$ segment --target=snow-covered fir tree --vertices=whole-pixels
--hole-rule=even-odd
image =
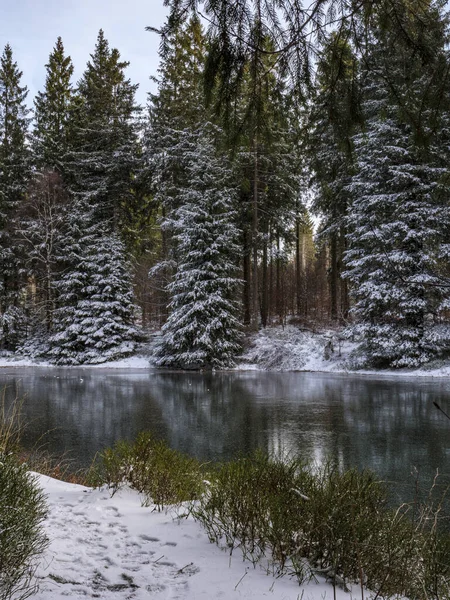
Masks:
[[[70,180],[69,191],[72,198],[68,221],[69,226],[62,250],[59,273],[54,282],[55,308],[53,322],[53,332],[49,339],[50,355],[58,364],[77,364],[99,362],[128,355],[134,350],[137,333],[134,325],[133,286],[133,270],[127,258],[124,243],[128,203],[135,200],[132,189],[134,170],[138,168],[138,149],[135,116],[137,109],[134,99],[136,88],[125,78],[124,71],[128,63],[121,61],[119,51],[110,48],[101,30],[93,53],[78,87],[72,129],[74,136],[74,147],[68,167]]]
[[[71,254],[68,258],[70,267],[56,280],[57,307],[54,313],[53,333],[50,337],[48,354],[56,364],[73,365],[88,363],[100,363],[130,355],[135,349],[138,333],[134,324],[134,309],[132,289],[132,269],[125,257],[125,248],[118,235],[102,225],[95,223],[86,227],[84,220],[86,213],[80,211],[81,221],[72,224],[72,235],[77,241],[70,244],[68,249]],[[78,227],[79,232],[73,231]]]
[[[162,337],[155,351],[156,363],[161,366],[171,366],[179,368],[220,368],[230,366],[240,349],[240,325],[237,315],[236,291],[239,286],[237,263],[238,247],[236,243],[239,233],[235,225],[233,206],[235,191],[230,185],[230,172],[225,158],[217,155],[211,127],[206,126],[194,132],[185,131],[180,143],[180,153],[184,158],[181,167],[185,171],[187,185],[177,188],[177,207],[171,214],[171,227],[176,242],[178,261],[176,273],[168,288],[171,300],[169,317],[162,330]]]
[[[136,174],[140,168],[138,134],[139,128],[138,115],[140,110],[135,101],[135,94],[138,86],[133,84],[126,78],[125,71],[129,63],[121,60],[119,50],[110,47],[102,30],[100,30],[94,52],[78,85],[76,92],[73,129],[75,149],[73,153],[70,169],[74,182],[71,186],[72,191],[79,197],[84,197],[90,206],[95,206],[96,218],[99,222],[108,221],[113,222],[114,230],[123,235],[130,226],[128,206],[134,204],[133,183]]]
[[[70,56],[65,55],[62,39],[59,36],[46,66],[46,78],[44,91],[38,93],[34,101],[35,106],[34,117],[34,128],[32,138],[34,161],[38,169],[55,169],[64,174],[70,146],[72,129],[73,91],[71,80],[74,68]]]
[[[450,224],[448,168],[442,153],[443,138],[431,130],[430,119],[426,114],[427,100],[426,95],[437,81],[435,69],[439,70],[439,50],[435,61],[424,69],[421,56],[414,59],[400,41],[382,35],[373,43],[370,73],[366,73],[364,109],[366,118],[366,130],[354,138],[358,171],[349,186],[353,199],[348,218],[349,233],[348,238],[349,248],[346,254],[346,275],[351,283],[355,302],[353,312],[357,320],[354,330],[363,335],[363,349],[370,363],[376,366],[415,367],[450,351],[450,328],[443,313],[448,304],[448,287],[442,284],[440,274],[442,254]],[[428,138],[426,146],[417,141],[417,131],[408,116],[420,114],[416,107],[421,108],[421,134]]]
[[[52,329],[54,302],[54,282],[59,273],[63,254],[63,248],[69,227],[68,216],[70,199],[60,173],[52,168],[35,173],[28,187],[26,196],[22,202],[18,214],[17,236],[23,248],[22,267],[28,281],[25,307],[30,318],[28,335],[39,345],[41,341],[35,337],[43,331],[49,333]],[[31,351],[32,341],[28,339],[27,344],[28,351]]]
[[[169,302],[166,287],[170,281],[177,261],[176,244],[173,237],[171,213],[177,208],[179,201],[178,188],[188,185],[185,179],[185,170],[179,167],[183,162],[183,146],[181,142],[186,131],[194,129],[204,120],[206,111],[203,100],[202,80],[204,65],[205,42],[201,25],[198,19],[194,19],[179,28],[166,39],[160,54],[160,65],[158,71],[158,93],[149,95],[148,120],[144,136],[145,156],[145,166],[142,173],[147,179],[161,223],[160,242],[157,248],[157,266],[152,272],[152,280],[158,291],[158,302],[162,306],[161,320],[165,320],[168,315],[167,306]]]
[[[1,346],[13,350],[24,333],[25,320],[20,301],[21,286],[20,245],[16,237],[17,221],[17,210],[25,195],[30,173],[30,160],[27,142],[27,132],[30,119],[28,118],[29,110],[26,105],[27,87],[21,85],[22,74],[13,58],[11,46],[7,43],[0,60],[0,330]]]
[[[346,219],[349,201],[348,185],[352,172],[353,149],[352,138],[360,117],[357,77],[358,69],[357,61],[348,40],[342,35],[331,34],[324,47],[318,65],[317,84],[310,107],[310,132],[308,138],[308,152],[314,180],[314,197],[311,210],[322,218],[318,231],[318,240],[327,243],[329,250],[329,263],[330,316],[331,320],[345,322],[348,317],[348,297],[346,281],[341,279],[343,253],[345,249]]]

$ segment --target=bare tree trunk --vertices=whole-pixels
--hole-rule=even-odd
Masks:
[[[267,243],[267,239],[265,239],[263,245],[262,268],[262,290],[261,313],[261,321],[264,328],[267,326],[268,316],[268,264]]]
[[[348,284],[347,280],[341,278],[341,299],[340,303],[341,305],[340,320],[341,324],[345,324],[348,320],[350,307]],[[346,249],[347,248],[346,241],[346,234],[345,227],[341,225],[340,234],[340,265],[342,265]],[[342,266],[340,268],[340,275],[342,272]]]
[[[244,253],[243,260],[243,281],[244,279],[243,288],[243,319],[244,325],[250,325],[251,319],[251,268],[249,236],[247,230],[244,229],[243,236],[243,249]]]
[[[280,246],[280,238],[278,234],[277,239],[277,247],[276,270],[276,310],[280,325],[283,321],[282,314],[282,305],[281,274],[281,269]]]
[[[300,220],[297,215],[296,222],[295,251],[295,279],[296,301],[296,310],[297,316],[301,316],[301,303],[302,305],[301,296],[302,296],[301,292],[302,274],[301,253],[300,234],[301,236]]]
[[[254,144],[254,177],[253,194],[252,213],[252,232],[253,254],[252,283],[252,327],[255,331],[258,329],[259,317],[259,292],[258,269],[258,199],[259,168],[258,157],[258,139],[255,133]]]
[[[49,333],[52,328],[53,302],[52,293],[52,276],[50,264],[49,258],[46,265],[46,328]]]
[[[337,232],[333,232],[331,235],[330,244],[330,316],[332,321],[336,322],[338,318],[338,281],[339,277],[338,272],[338,255]]]

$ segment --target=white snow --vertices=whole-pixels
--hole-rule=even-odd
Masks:
[[[357,343],[343,338],[340,333],[332,330],[317,332],[302,330],[293,325],[288,325],[283,328],[279,327],[268,328],[260,331],[252,337],[248,348],[241,358],[237,370],[301,371],[310,372],[351,373],[360,375],[398,377],[450,377],[450,362],[446,361],[439,364],[427,365],[419,369],[390,369],[380,370],[356,369],[352,363],[351,353],[356,349]]]
[[[137,493],[128,489],[121,490],[112,497],[107,489],[98,490],[63,482],[35,474],[48,497],[49,513],[45,526],[50,543],[37,571],[39,589],[35,600],[62,600],[68,597],[94,597],[109,600],[132,599],[167,600],[171,599],[198,600],[272,599],[277,600],[325,600],[333,598],[333,587],[323,580],[300,587],[296,581],[288,578],[274,578],[260,567],[243,561],[236,550],[232,556],[208,542],[206,534],[192,518],[177,519],[174,514],[156,511],[142,507]],[[337,588],[337,600],[351,600],[351,595]]]
[[[97,369],[101,368],[116,369],[148,369],[150,366],[149,358],[141,356],[131,356],[123,359],[90,365],[88,364],[79,365],[75,368],[84,368]],[[25,357],[5,356],[0,358],[0,368],[11,367],[46,367],[55,368],[55,365],[48,361],[41,360]],[[62,368],[74,368],[74,367],[65,366]]]
[[[259,331],[250,338],[247,349],[240,358],[235,370],[240,371],[260,370],[265,371],[290,371],[344,373],[381,377],[450,377],[450,361],[442,361],[427,365],[419,369],[391,369],[379,370],[357,369],[352,365],[351,354],[357,347],[357,343],[344,339],[339,332],[332,330],[317,332],[303,330],[293,325],[282,327],[272,327]],[[87,364],[75,367],[65,366],[65,369],[75,368],[102,369],[127,369],[134,370],[155,368],[151,356],[134,355],[123,359],[91,365]],[[51,362],[11,354],[0,357],[0,368],[13,367],[56,367]]]

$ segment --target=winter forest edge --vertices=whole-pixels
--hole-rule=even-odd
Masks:
[[[134,100],[137,87],[126,76],[127,63],[101,32],[80,81],[73,83],[73,65],[59,37],[47,60],[45,85],[30,109],[22,74],[9,44],[4,47],[0,67],[0,342],[3,353],[47,359],[58,365],[97,364],[131,355],[148,342],[149,332],[162,330],[152,348],[155,365],[177,368],[226,368],[234,366],[248,335],[262,328],[290,323],[305,330],[331,328],[358,342],[353,364],[378,368],[419,367],[450,355],[450,85],[449,23],[445,3],[398,0],[341,4],[317,0],[307,9],[294,8],[287,2],[278,3],[243,0],[241,12],[228,0],[209,4],[206,18],[199,15],[196,1],[171,0],[169,18],[162,30],[157,88],[143,108]]]

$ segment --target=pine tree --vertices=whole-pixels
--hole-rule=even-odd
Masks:
[[[177,244],[171,227],[173,212],[178,208],[179,202],[178,190],[182,187],[186,187],[185,172],[180,166],[183,162],[183,146],[181,142],[187,130],[195,130],[205,119],[205,106],[203,100],[203,80],[205,41],[199,19],[194,19],[178,29],[166,40],[160,55],[161,59],[158,71],[158,93],[149,95],[149,116],[144,140],[145,150],[145,160],[144,175],[149,181],[149,187],[153,196],[153,202],[161,223],[159,243],[155,242],[157,265],[152,271],[152,280],[159,291],[157,301],[163,308],[161,316],[163,320],[168,316],[166,307],[169,302],[169,298],[165,290],[172,277],[177,261]]]
[[[5,348],[12,349],[17,345],[21,334],[19,330],[25,324],[20,305],[20,249],[16,240],[17,210],[24,197],[30,173],[29,151],[27,145],[27,132],[29,121],[29,111],[26,106],[27,88],[21,85],[22,74],[13,58],[11,46],[7,43],[0,61],[0,306],[2,343]]]
[[[50,337],[48,355],[57,364],[71,365],[100,363],[124,357],[133,353],[139,336],[134,324],[134,310],[132,290],[132,274],[131,267],[125,257],[125,248],[119,237],[96,223],[87,227],[84,222],[73,223],[73,228],[82,226],[83,235],[78,236],[78,244],[71,244],[69,260],[71,268],[61,275],[55,285],[58,301],[54,316],[53,333]]]
[[[238,249],[236,243],[238,232],[234,224],[235,217],[232,207],[235,193],[229,184],[231,172],[226,168],[226,160],[217,156],[211,132],[206,127],[194,132],[185,131],[179,150],[184,159],[182,166],[185,170],[187,187],[178,187],[178,205],[171,218],[179,259],[174,279],[168,286],[171,313],[162,331],[162,337],[155,354],[157,365],[181,368],[220,368],[232,365],[234,358],[240,349],[240,326],[237,317],[236,291],[239,284],[236,264]]]
[[[19,209],[17,235],[23,247],[22,267],[28,280],[27,311],[30,315],[30,337],[35,338],[44,332],[51,333],[55,306],[54,289],[54,282],[59,275],[65,239],[69,230],[68,216],[69,208],[69,196],[60,174],[54,170],[48,169],[35,174],[28,187],[27,194]],[[28,352],[32,350],[32,346],[36,341],[39,345],[42,340],[34,339],[27,341]]]
[[[353,199],[349,215],[349,249],[346,254],[347,277],[351,283],[355,300],[354,313],[357,319],[355,330],[363,336],[363,348],[369,361],[376,366],[408,367],[417,366],[450,350],[450,328],[443,318],[449,292],[438,276],[450,220],[447,198],[450,191],[441,135],[442,127],[437,126],[429,95],[440,82],[439,70],[446,65],[442,61],[442,22],[431,6],[427,23],[421,23],[425,30],[416,32],[422,40],[427,36],[430,47],[435,49],[425,63],[423,57],[415,56],[388,32],[378,31],[371,48],[371,71],[365,76],[365,97],[363,105],[366,117],[366,131],[354,137],[358,171],[349,186]]]
[[[361,112],[359,104],[358,64],[350,44],[348,31],[346,38],[333,34],[326,40],[318,66],[316,86],[310,103],[308,152],[313,175],[315,195],[312,205],[313,211],[322,218],[318,233],[322,242],[326,242],[329,252],[330,317],[333,322],[345,322],[348,317],[348,295],[346,281],[341,279],[343,254],[346,244],[346,220],[349,202],[348,187],[353,170],[353,146],[352,137],[361,126]]]
[[[121,233],[128,225],[126,221],[128,203],[134,204],[133,185],[134,178],[139,169],[138,120],[139,108],[135,102],[136,85],[132,85],[125,75],[125,70],[129,63],[121,60],[119,50],[110,48],[102,30],[100,30],[94,52],[78,85],[77,92],[77,111],[74,135],[76,148],[71,166],[74,179],[73,191],[91,207],[95,205],[96,219],[100,222],[110,222],[115,232]]]
[[[34,159],[38,168],[53,169],[64,172],[70,146],[71,129],[73,102],[73,91],[71,80],[74,68],[70,56],[65,56],[64,47],[60,36],[57,41],[46,66],[47,72],[44,91],[37,94],[35,102],[33,141]]]
[[[133,324],[134,314],[132,287],[132,269],[125,257],[126,252],[122,237],[127,204],[134,201],[132,186],[134,173],[138,168],[137,126],[134,118],[137,110],[134,100],[136,88],[125,78],[124,71],[128,63],[120,61],[120,53],[115,49],[111,49],[101,30],[93,53],[78,87],[74,115],[74,149],[70,165],[72,203],[68,220],[70,225],[62,251],[60,274],[54,282],[56,308],[54,312],[53,333],[49,338],[50,356],[59,364],[80,364],[86,362],[101,362],[129,354],[133,350],[137,334]]]

